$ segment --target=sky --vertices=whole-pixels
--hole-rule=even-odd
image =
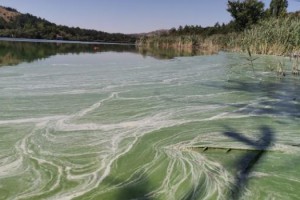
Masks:
[[[169,29],[173,27],[178,28],[179,25],[190,25],[213,26],[216,22],[223,23],[227,23],[232,19],[230,15],[226,10],[227,6],[227,0],[0,0],[0,5],[6,6],[14,8],[23,13],[29,13],[36,16],[47,19],[49,21],[57,24],[83,28],[92,29],[113,33],[117,32],[122,33],[142,33],[162,29]],[[300,0],[289,0],[289,11],[293,11],[300,10]],[[269,6],[271,0],[263,0],[266,6]]]

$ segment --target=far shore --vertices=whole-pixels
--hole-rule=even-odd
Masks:
[[[37,39],[19,38],[1,37],[0,36],[0,41],[4,41],[21,42],[26,42],[43,43],[56,43],[81,44],[95,44],[112,45],[137,45],[134,43],[130,43],[106,42],[87,41],[79,41],[61,40],[57,40],[41,39]]]

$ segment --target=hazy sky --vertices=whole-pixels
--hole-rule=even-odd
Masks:
[[[4,6],[8,6],[16,9],[23,13],[29,13],[41,17],[58,24],[84,28],[94,29],[109,32],[136,33],[153,31],[159,29],[167,29],[181,25],[197,25],[206,26],[213,25],[217,22],[228,22],[232,19],[226,10],[227,0],[0,0],[0,4]],[[300,0],[289,0],[289,11],[300,10]],[[262,0],[268,7],[271,0]]]

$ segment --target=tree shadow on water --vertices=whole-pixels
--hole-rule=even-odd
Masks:
[[[248,182],[250,173],[254,170],[255,166],[260,162],[262,158],[267,152],[271,145],[274,141],[274,134],[271,128],[267,126],[260,127],[261,137],[257,141],[249,139],[241,134],[229,129],[228,131],[224,132],[224,135],[234,139],[247,145],[253,148],[253,151],[249,151],[245,154],[237,161],[236,165],[237,169],[237,173],[235,177],[235,183],[233,188],[231,189],[230,196],[231,199],[235,200],[240,198]]]
[[[143,174],[136,174],[129,180],[123,180],[107,177],[106,181],[110,182],[110,185],[113,185],[117,187],[117,194],[112,198],[115,200],[153,200],[153,199],[150,194],[150,191],[151,193],[148,177]]]
[[[238,102],[235,101],[221,102],[218,101],[214,103],[218,105],[228,106],[232,106],[237,108],[236,113],[247,114],[252,114],[264,116],[269,115],[281,117],[287,117],[292,120],[299,120],[300,116],[300,93],[298,92],[300,87],[300,82],[297,80],[274,80],[273,79],[260,82],[256,81],[230,80],[221,84],[217,82],[205,83],[201,84],[206,87],[211,88],[221,88],[227,91],[234,92],[242,92],[247,95],[252,96],[252,99],[249,99],[248,102]],[[211,100],[210,102],[201,102],[204,103],[212,104]]]

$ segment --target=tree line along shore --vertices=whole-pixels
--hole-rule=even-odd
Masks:
[[[288,0],[272,0],[267,10],[263,2],[256,0],[247,0],[241,1],[228,1],[227,10],[234,19],[227,24],[221,24],[217,23],[211,27],[191,26],[187,25],[183,27],[173,28],[171,30],[150,37],[144,36],[137,40],[136,44],[141,48],[161,48],[166,49],[171,48],[184,51],[190,50],[208,52],[215,52],[222,50],[241,52],[249,51],[255,54],[282,55],[294,55],[299,56],[300,44],[300,11],[291,13],[287,13],[288,4]]]

